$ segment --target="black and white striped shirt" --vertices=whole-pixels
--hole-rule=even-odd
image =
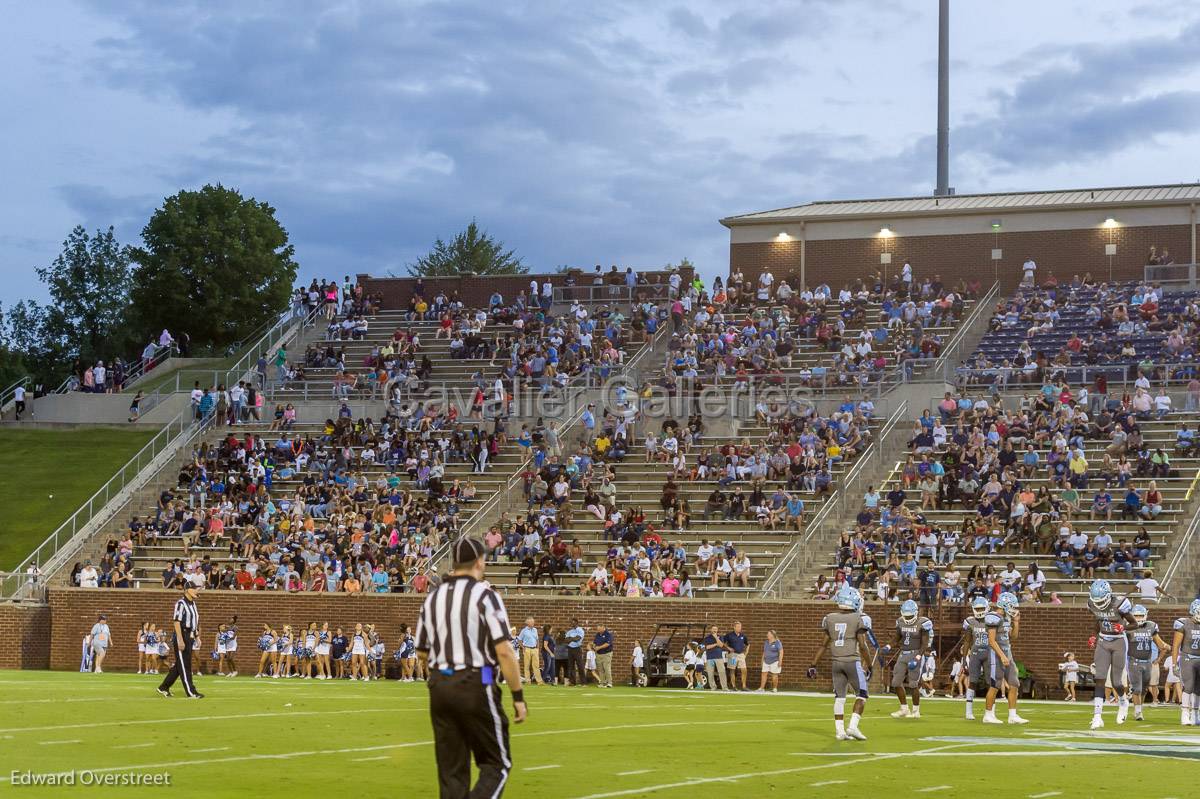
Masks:
[[[195,602],[190,600],[186,596],[180,598],[175,605],[172,618],[179,623],[185,639],[194,638],[199,626],[198,613]]]
[[[502,600],[489,586],[469,576],[451,576],[427,598],[423,605],[418,622],[416,638],[416,648],[429,654],[430,663],[434,669],[455,671],[497,665],[495,645],[510,638],[508,616]]]

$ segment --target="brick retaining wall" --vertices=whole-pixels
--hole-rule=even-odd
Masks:
[[[0,669],[48,669],[51,644],[51,614],[49,606],[0,603],[0,659]],[[80,642],[84,633],[80,632],[76,642],[77,657]]]
[[[815,684],[803,675],[817,644],[819,619],[832,609],[830,603],[806,601],[755,602],[732,600],[661,601],[596,598],[510,596],[505,599],[512,622],[519,627],[528,615],[562,630],[573,616],[590,628],[602,622],[615,631],[617,673],[624,677],[633,640],[646,642],[658,622],[714,622],[724,630],[735,620],[740,620],[751,639],[750,668],[755,681],[765,630],[774,628],[785,645],[784,683],[794,687],[826,689],[828,669]],[[376,623],[390,652],[397,643],[401,624],[415,625],[422,597],[414,595],[339,595],[209,591],[201,594],[199,602],[205,651],[210,650],[216,625],[238,613],[241,635],[243,671],[257,658],[256,640],[262,624],[304,626],[312,620],[350,628],[358,621]],[[136,632],[145,620],[166,624],[178,593],[164,590],[74,589],[51,589],[49,602],[55,632],[48,665],[55,669],[77,669],[79,641],[101,611],[107,613],[115,642],[105,666],[113,670],[132,669],[136,662]],[[1015,647],[1016,656],[1043,682],[1054,683],[1063,651],[1073,650],[1087,663],[1087,639],[1094,629],[1090,614],[1082,607],[1032,606],[1022,612],[1022,635]],[[933,618],[944,649],[959,642],[963,607],[948,607]],[[889,641],[899,606],[872,604],[868,609],[882,642]],[[1185,609],[1155,607],[1150,616],[1164,628]]]

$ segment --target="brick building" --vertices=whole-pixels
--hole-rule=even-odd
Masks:
[[[1061,281],[1088,271],[1097,279],[1141,279],[1150,246],[1169,250],[1176,264],[1197,263],[1197,205],[1200,201],[1200,183],[1158,186],[821,202],[730,217],[720,220],[730,231],[730,267],[753,280],[763,271],[813,286],[825,281],[836,290],[852,279],[882,272],[887,280],[909,259],[917,275],[939,274],[951,286],[960,279],[979,280],[985,287],[997,279],[1006,292],[1019,283],[1022,263],[1030,256],[1037,262],[1039,282],[1052,270]]]

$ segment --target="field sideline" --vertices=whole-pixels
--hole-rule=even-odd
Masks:
[[[1022,728],[963,721],[960,701],[926,700],[921,720],[891,720],[895,701],[884,696],[870,701],[862,726],[868,742],[837,742],[833,737],[830,698],[809,695],[711,694],[670,689],[656,690],[528,687],[531,719],[511,732],[515,763],[506,796],[573,799],[662,795],[727,798],[745,795],[840,795],[861,790],[1011,797],[1085,797],[1104,793],[1156,799],[1194,795],[1200,736],[1178,726],[1177,708],[1147,708],[1148,721],[1116,727],[1110,708],[1104,732],[1088,733],[1089,704],[1027,703],[1022,712],[1032,723]],[[437,790],[425,689],[421,684],[254,680],[201,677],[205,700],[163,699],[154,692],[155,677],[139,675],[0,671],[0,747],[4,763],[0,791],[32,796],[63,796],[74,790],[140,795],[221,796],[285,792],[292,797],[326,796],[332,788],[356,795],[435,796]],[[60,773],[74,769],[104,775],[168,773],[172,787],[13,786],[13,778],[23,772]],[[1103,787],[1094,781],[1103,768]]]

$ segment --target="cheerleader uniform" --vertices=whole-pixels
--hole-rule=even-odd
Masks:
[[[227,632],[226,650],[229,655],[234,655],[237,651],[237,627],[230,627]]]
[[[146,633],[144,646],[146,654],[150,656],[155,656],[159,655],[158,637],[156,633],[150,632]],[[153,673],[157,673],[157,669],[155,669]]]
[[[278,642],[278,650],[281,657],[287,657],[293,655],[292,639],[286,635],[281,635]],[[272,676],[275,678],[280,678],[282,667]]]
[[[146,632],[139,632],[137,639],[139,658],[139,663],[144,663],[144,657],[147,653],[146,638]],[[142,673],[141,667],[137,673]]]

